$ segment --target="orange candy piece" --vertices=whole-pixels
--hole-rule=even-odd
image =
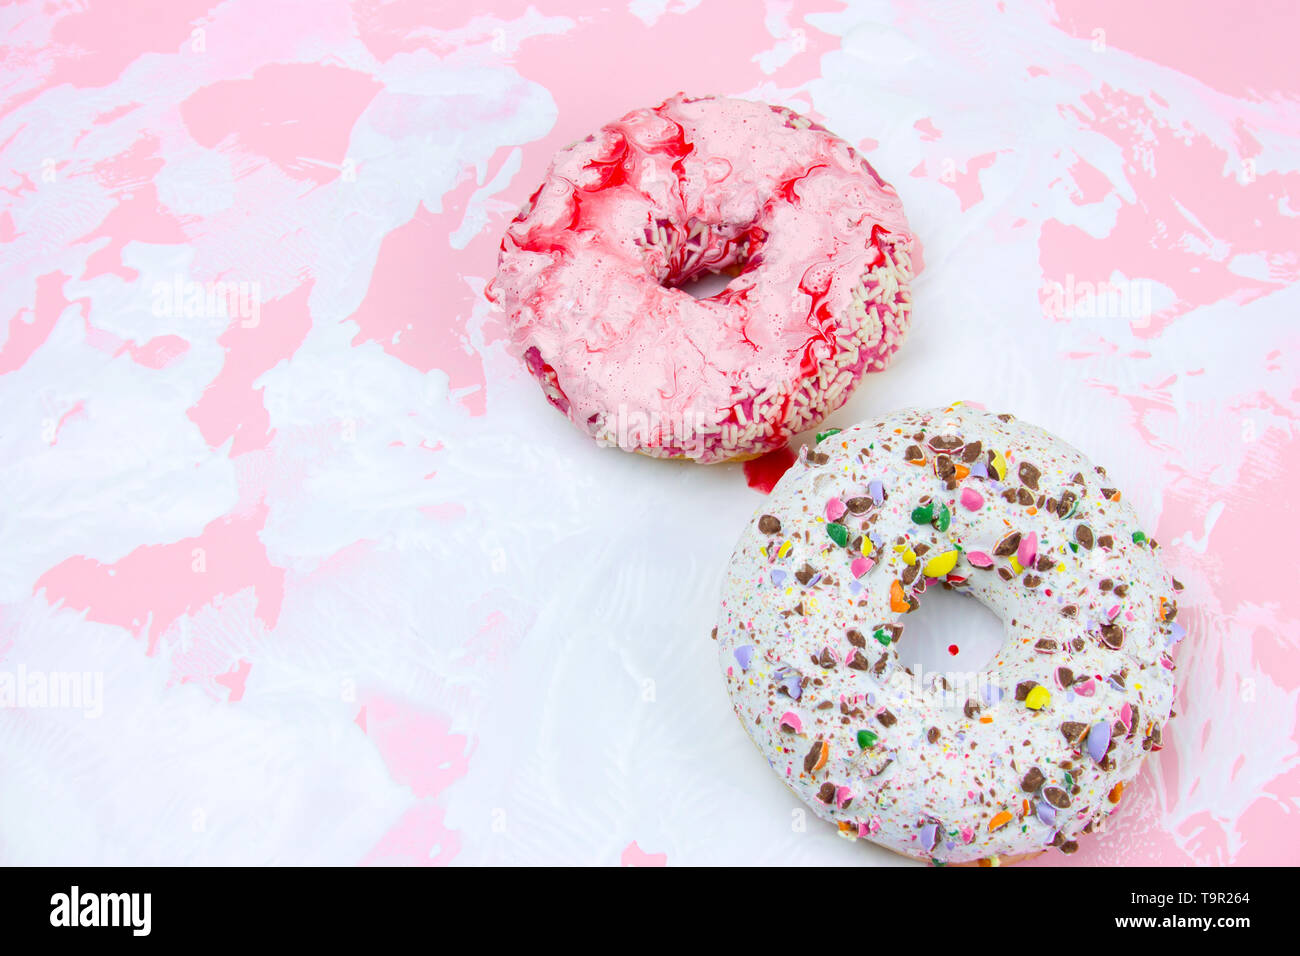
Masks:
[[[1003,810],[994,816],[990,821],[988,827],[990,833],[1007,824],[1013,819],[1013,815],[1009,811]]]
[[[890,605],[891,609],[897,612],[907,612],[910,608],[905,595],[901,581],[896,579],[891,583],[890,592]]]
[[[1124,787],[1122,782],[1118,782],[1111,790],[1108,795],[1109,803],[1116,804],[1120,801],[1123,793]]]

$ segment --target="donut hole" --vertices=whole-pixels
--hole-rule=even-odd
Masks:
[[[925,589],[919,608],[903,617],[904,631],[898,645],[898,661],[923,679],[929,675],[975,675],[989,672],[1006,639],[1006,629],[998,616],[978,599],[966,592],[936,586]]]
[[[733,275],[725,271],[717,272],[704,272],[688,280],[684,283],[675,287],[697,299],[708,299],[724,291],[732,280]]]

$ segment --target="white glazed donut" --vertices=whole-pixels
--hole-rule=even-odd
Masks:
[[[943,410],[908,410],[825,437],[790,469],[744,532],[728,566],[715,636],[726,681],[738,717],[770,764],[793,791],[846,836],[865,838],[902,854],[939,863],[995,863],[1056,846],[1068,854],[1112,812],[1149,751],[1158,750],[1175,694],[1172,647],[1185,633],[1176,621],[1178,584],[1160,568],[1155,547],[1108,478],[1079,452],[1038,427],[960,403]],[[914,676],[898,662],[896,647],[929,588],[958,587],[990,608],[1005,623],[1006,640],[986,673]]]

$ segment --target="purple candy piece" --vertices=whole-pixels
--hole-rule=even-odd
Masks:
[[[988,470],[985,461],[980,460],[970,466],[970,471],[971,475],[983,479],[988,479]]]
[[[1111,724],[1107,721],[1099,721],[1091,727],[1087,740],[1087,747],[1090,757],[1096,762],[1101,762],[1105,756],[1111,740]]]
[[[882,482],[877,479],[872,479],[868,485],[868,491],[874,503],[878,506],[883,503],[884,497],[884,491]]]
[[[986,706],[991,706],[1001,701],[1005,693],[999,685],[987,684],[982,687],[982,694]]]
[[[784,583],[787,577],[787,571],[780,569],[774,569],[771,573],[771,579],[773,584],[779,587]]]
[[[795,700],[799,700],[802,693],[802,687],[799,673],[790,667],[782,667],[773,675],[779,687],[785,691],[788,696]]]
[[[856,595],[862,591],[862,584],[858,581],[854,580],[849,583],[849,589],[852,594]]]
[[[921,834],[921,840],[923,848],[928,852],[933,849],[937,841],[937,824],[933,823],[929,823],[922,827]]]
[[[1039,802],[1037,809],[1037,817],[1046,825],[1051,826],[1055,824],[1056,816],[1056,811],[1054,807],[1046,802]]]
[[[1186,634],[1186,630],[1184,626],[1178,622],[1174,622],[1171,628],[1170,638],[1172,643],[1176,643],[1182,640]]]
[[[736,659],[743,671],[747,671],[753,657],[754,651],[754,647],[750,645],[745,645],[735,648],[733,653]]]

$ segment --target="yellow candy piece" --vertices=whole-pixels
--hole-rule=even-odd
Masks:
[[[1007,471],[1007,463],[1005,458],[1000,451],[995,451],[992,464],[999,481],[1005,480]]]
[[[902,555],[905,562],[909,566],[917,564],[917,557],[915,553],[911,548],[907,548]]]
[[[1051,694],[1046,688],[1041,685],[1037,685],[1028,692],[1025,700],[1025,704],[1029,709],[1036,710],[1040,710],[1050,702]]]
[[[1009,560],[1013,570],[1016,574],[1020,574],[1024,570],[1015,555],[1011,555]]]
[[[778,551],[778,557],[783,558],[792,550],[793,545],[790,540],[785,540]]]
[[[937,555],[929,560],[923,567],[923,573],[926,577],[937,578],[944,577],[953,570],[956,566],[959,555],[958,551],[954,549]]]
[[[868,535],[864,534],[862,541],[862,554],[865,556],[870,556],[874,551],[876,547]]]

